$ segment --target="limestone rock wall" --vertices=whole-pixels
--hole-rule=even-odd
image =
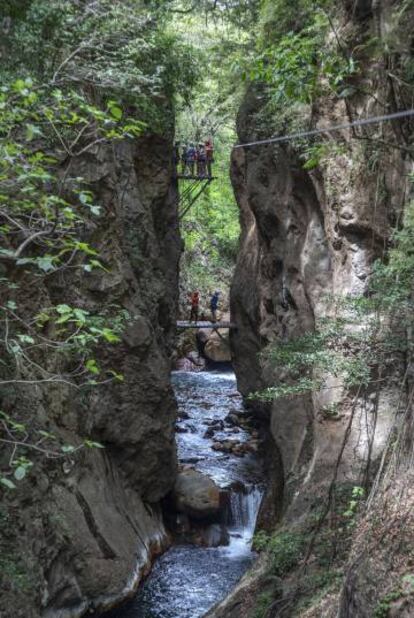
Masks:
[[[242,231],[240,251],[231,293],[232,320],[238,327],[230,335],[239,387],[244,396],[273,385],[286,375],[283,368],[276,370],[259,355],[270,344],[289,340],[312,329],[316,320],[330,313],[330,295],[363,295],[367,288],[374,260],[386,254],[392,228],[400,220],[410,189],[407,180],[412,168],[412,160],[407,151],[407,139],[413,128],[407,120],[360,130],[345,130],[327,137],[330,155],[313,170],[304,170],[300,149],[291,143],[236,149],[233,153],[231,175],[239,206]],[[375,391],[363,399],[356,393],[346,393],[335,378],[327,376],[326,389],[310,396],[280,400],[268,405],[250,403],[266,421],[275,445],[271,497],[276,514],[281,504],[283,513],[281,521],[286,527],[304,520],[311,509],[324,504],[327,488],[335,474],[338,481],[352,486],[360,483],[370,457],[372,473],[382,454],[400,394],[397,382],[380,391],[378,405],[378,415],[374,414]],[[391,64],[398,76],[400,65],[390,58],[370,57],[361,52],[359,74],[354,83],[355,94],[345,102],[326,97],[298,111],[304,124],[322,128],[351,120],[358,116],[372,116],[410,105],[389,74]],[[393,36],[407,42],[409,16],[396,32],[392,15],[397,3],[390,1],[378,2],[339,3],[335,24],[342,42],[350,50],[369,38]],[[359,563],[350,571],[342,601],[340,616],[372,616],[381,592],[364,593],[366,581],[375,582],[375,568],[372,560],[364,576]],[[248,91],[238,116],[238,143],[264,138],[258,122],[267,99],[257,85]],[[211,614],[215,616],[251,615],[248,609],[236,614],[229,605],[225,603]],[[338,419],[327,418],[322,410],[331,403],[339,403],[341,413]],[[310,615],[336,616],[333,600]],[[255,596],[264,590],[263,581],[252,575],[254,582],[249,589]],[[265,509],[272,509],[268,499]]]
[[[364,295],[374,260],[386,252],[392,225],[401,217],[408,190],[407,175],[412,167],[400,135],[405,126],[395,124],[378,127],[367,134],[346,130],[329,137],[333,153],[314,171],[306,171],[299,153],[292,144],[263,146],[235,150],[232,162],[232,178],[241,213],[242,236],[240,252],[232,287],[232,319],[238,327],[231,337],[239,386],[244,395],[273,384],[283,376],[260,358],[260,352],[271,342],[285,341],[311,330],[316,318],[329,314],[329,295]],[[331,377],[329,388],[314,396],[277,401],[270,408],[270,429],[281,454],[286,488],[286,506],[291,503],[289,497],[301,484],[324,483],[334,464],[348,421],[351,402]],[[333,125],[358,115],[374,115],[381,112],[377,101],[391,101],[389,82],[381,67],[367,65],[360,79],[374,96],[355,95],[347,105],[333,100],[320,100],[313,110],[305,108],[302,112],[319,127]],[[258,136],[255,121],[265,99],[262,93],[252,88],[248,93],[239,114],[238,131],[240,142],[252,141]],[[354,425],[355,435],[349,442],[349,457],[344,458],[343,475],[351,479],[365,457],[369,437],[358,420]],[[393,392],[384,393],[373,449],[374,456],[379,454],[386,434],[388,414],[393,405]],[[321,418],[321,407],[338,400],[344,405],[342,418],[335,422]],[[342,16],[344,32],[351,31],[355,45],[362,28],[375,27],[373,18],[360,24],[349,21],[349,13]],[[375,153],[375,166],[370,159],[376,138],[396,144],[396,148],[379,148]]]
[[[121,343],[101,351],[98,361],[101,366],[124,374],[124,381],[79,392],[63,386],[3,392],[2,409],[18,409],[23,416],[26,408],[39,426],[53,432],[66,443],[77,446],[85,436],[102,443],[105,449],[83,449],[72,457],[56,460],[36,458],[36,474],[30,474],[2,509],[2,525],[6,520],[10,551],[7,555],[7,543],[2,558],[8,569],[17,573],[7,580],[15,583],[1,589],[0,615],[5,618],[71,617],[83,615],[88,609],[113,603],[132,591],[149,567],[152,559],[169,543],[160,512],[160,501],[174,485],[176,472],[174,429],[176,405],[169,379],[171,352],[175,329],[178,286],[178,264],[181,248],[176,209],[176,186],[172,180],[170,139],[152,136],[110,147],[100,147],[80,160],[72,162],[71,173],[84,177],[103,206],[101,217],[86,231],[89,242],[99,250],[106,272],[80,274],[77,270],[69,278],[52,275],[42,290],[25,289],[25,302],[35,303],[40,295],[91,311],[114,307],[127,310],[132,318]]]

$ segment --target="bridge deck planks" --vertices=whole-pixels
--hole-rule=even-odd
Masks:
[[[216,322],[200,321],[196,322],[184,321],[177,321],[176,326],[180,329],[196,328],[199,329],[215,329],[220,328],[235,329],[236,325],[233,323],[228,321]]]

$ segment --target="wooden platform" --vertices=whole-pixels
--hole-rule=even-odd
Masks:
[[[191,328],[202,329],[233,329],[237,328],[235,324],[227,321],[217,322],[197,321],[199,322],[181,321],[177,321],[176,325],[178,329],[187,329]]]

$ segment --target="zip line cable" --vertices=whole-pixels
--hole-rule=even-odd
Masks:
[[[324,128],[290,134],[286,135],[253,142],[249,142],[244,144],[238,144],[233,147],[234,149],[258,146],[267,144],[283,142],[306,137],[343,130],[345,129],[388,121],[401,118],[414,116],[414,109],[412,109],[385,115],[362,119],[347,123]]]

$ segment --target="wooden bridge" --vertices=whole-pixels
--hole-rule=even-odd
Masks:
[[[236,325],[234,323],[227,321],[210,322],[206,321],[199,321],[195,322],[185,321],[177,321],[176,325],[178,329],[189,329],[193,328],[200,329],[236,329]]]

